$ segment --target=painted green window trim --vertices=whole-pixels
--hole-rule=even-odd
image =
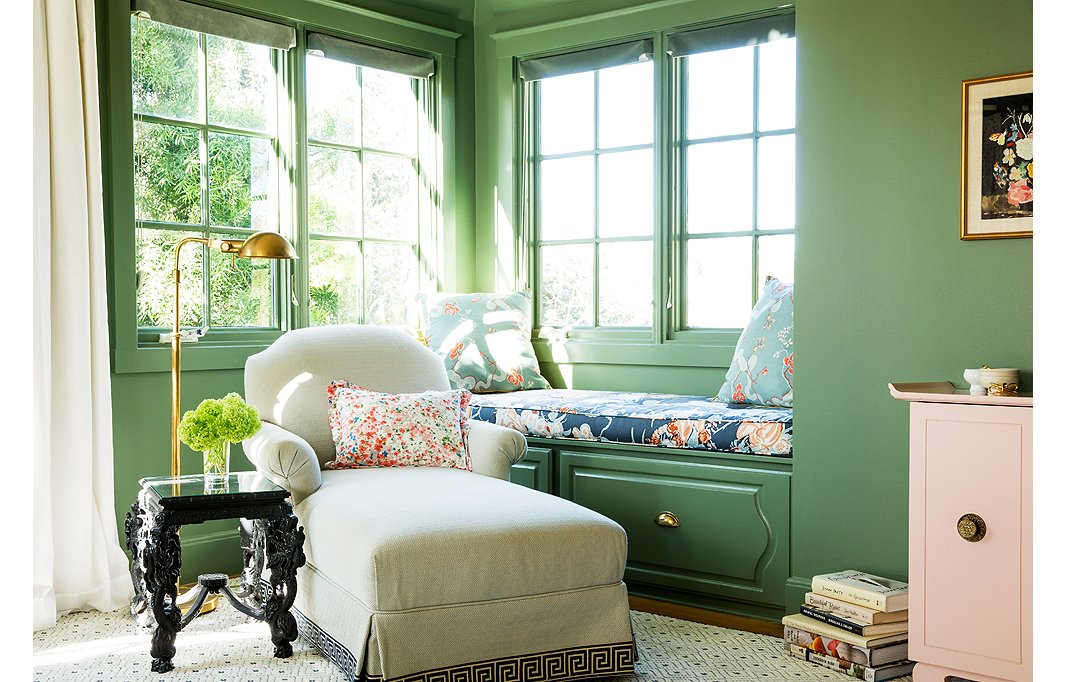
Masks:
[[[492,34],[497,60],[495,78],[500,95],[498,120],[511,124],[500,126],[498,144],[501,150],[510,149],[514,172],[501,163],[497,171],[496,186],[511,189],[510,196],[500,198],[511,202],[515,237],[515,288],[525,288],[536,284],[535,241],[527,207],[528,182],[524,175],[530,151],[524,143],[533,127],[523,100],[525,86],[516,76],[516,63],[524,57],[543,56],[599,46],[625,39],[652,38],[655,42],[655,150],[658,184],[655,190],[660,212],[656,217],[653,296],[655,310],[650,334],[621,329],[589,328],[569,330],[562,339],[535,339],[534,345],[541,362],[652,365],[672,365],[719,368],[728,367],[742,329],[681,329],[679,321],[682,281],[672,273],[680,272],[682,234],[673,216],[677,210],[669,188],[670,177],[677,177],[676,156],[671,147],[671,136],[679,130],[678,109],[669,99],[678,89],[680,77],[674,60],[665,53],[666,37],[673,33],[780,12],[785,7],[758,0],[742,0],[719,6],[697,0],[665,0],[652,4],[616,10]],[[667,112],[673,112],[675,120],[662,121]],[[672,226],[667,231],[659,224]]]
[[[96,0],[106,254],[108,269],[108,305],[112,369],[116,373],[162,372],[170,369],[169,347],[150,340],[159,330],[138,329],[136,318],[135,228],[133,202],[132,110],[129,0]],[[456,130],[455,108],[456,42],[463,34],[331,0],[196,0],[202,4],[292,26],[297,30],[297,45],[287,57],[282,77],[292,89],[303,90],[304,38],[308,30],[321,30],[377,45],[390,46],[434,57],[438,69],[426,89],[436,104],[434,114],[438,138],[430,166],[440,189],[440,200],[433,209],[434,273],[447,273],[445,264],[459,259],[455,251],[456,212],[454,155]],[[294,267],[279,263],[276,289],[278,328],[225,328],[210,333],[202,343],[183,345],[183,367],[190,370],[242,368],[247,357],[263,349],[287,329],[307,325],[307,234],[304,222],[306,190],[305,163],[290,162],[279,170],[290,186],[280,204],[282,232],[292,240],[301,258]],[[306,154],[305,145],[294,142],[305,138],[304,98],[294,97],[289,102],[291,124],[286,132],[297,159]],[[290,304],[294,291],[304,305]],[[446,277],[443,285],[451,285],[453,277]]]

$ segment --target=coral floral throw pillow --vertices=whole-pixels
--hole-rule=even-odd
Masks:
[[[467,470],[472,469],[467,443],[469,426],[471,393],[465,390],[431,391],[415,394],[393,394],[373,392],[344,381],[334,381],[327,388],[328,417],[336,450],[336,459],[326,464],[326,469],[411,466],[449,467]]]

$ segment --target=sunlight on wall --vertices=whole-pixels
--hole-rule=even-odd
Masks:
[[[495,283],[496,291],[503,292],[514,290],[516,283],[516,246],[514,229],[507,205],[499,194],[498,188],[494,186],[495,214],[494,226],[495,230],[496,264],[495,270],[496,274]]]

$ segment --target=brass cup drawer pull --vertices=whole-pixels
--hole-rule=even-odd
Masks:
[[[680,522],[677,516],[671,512],[667,511],[660,512],[655,519],[656,524],[663,527],[676,528],[680,526]]]
[[[958,519],[957,530],[961,538],[969,542],[978,542],[984,538],[987,531],[987,527],[985,521],[979,515],[973,514],[966,514]]]

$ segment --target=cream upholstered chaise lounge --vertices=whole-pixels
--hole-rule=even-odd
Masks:
[[[322,466],[336,457],[327,417],[326,386],[339,378],[379,392],[406,393],[450,389],[441,358],[398,329],[350,325],[290,330],[267,349],[246,360],[246,400],[260,411],[264,428],[243,447],[258,470],[291,492],[297,515],[305,531],[307,564],[300,569],[294,611],[301,633],[354,680],[560,680],[615,675],[632,670],[635,652],[623,575],[627,536],[615,522],[569,501],[507,482],[509,467],[525,456],[525,438],[515,430],[473,420],[468,438],[474,472],[430,467],[330,470]]]

